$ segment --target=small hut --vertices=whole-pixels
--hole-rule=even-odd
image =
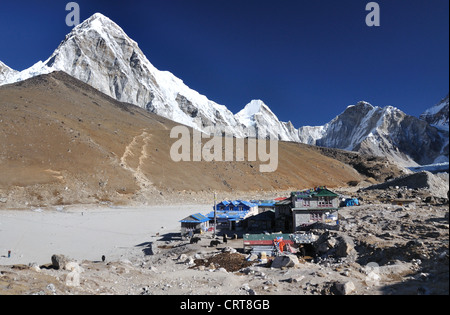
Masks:
[[[209,229],[209,223],[210,219],[207,217],[199,213],[196,214],[190,215],[190,216],[180,221],[181,223],[181,233],[182,237],[188,236],[191,231],[192,235],[196,233],[200,233]]]

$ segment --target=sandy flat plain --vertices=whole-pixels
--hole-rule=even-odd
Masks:
[[[155,240],[157,232],[161,235],[180,231],[180,221],[191,214],[198,213],[206,214],[212,210],[212,205],[183,205],[178,206],[121,207],[95,206],[74,206],[49,210],[36,209],[25,211],[18,211],[4,210],[0,211],[0,265],[27,264],[32,263],[43,264],[50,263],[52,254],[63,254],[75,260],[100,260],[103,254],[110,260],[117,260],[140,252],[138,245]],[[9,249],[12,257],[7,258]]]

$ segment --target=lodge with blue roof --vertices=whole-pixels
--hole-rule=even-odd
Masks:
[[[317,223],[328,226],[332,228],[338,225],[339,195],[322,186],[298,191],[291,192],[290,197],[271,200],[253,200],[249,201],[239,200],[224,200],[215,205],[215,209],[206,215],[196,214],[184,219],[180,221],[182,225],[182,234],[184,235],[188,232],[200,233],[200,231],[205,231],[215,226],[218,230],[223,229],[233,231],[246,229],[268,231],[273,230],[293,233],[304,230]]]
[[[207,216],[213,224],[215,216],[216,217],[217,227],[220,228],[227,228],[230,230],[234,230],[242,228],[242,224],[245,219],[251,216],[258,214],[258,204],[247,201],[239,200],[235,200],[231,201],[222,201],[216,205],[216,211],[210,212]]]

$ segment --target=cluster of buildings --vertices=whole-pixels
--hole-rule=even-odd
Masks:
[[[223,201],[217,204],[214,210],[206,215],[198,214],[192,215],[180,221],[182,235],[187,235],[188,232],[200,233],[202,231],[211,230],[216,225],[217,230],[223,229],[233,231],[245,231],[251,233],[279,231],[285,233],[294,233],[305,230],[312,225],[318,223],[334,226],[338,225],[338,211],[340,202],[339,195],[331,191],[325,187],[316,187],[316,188],[292,192],[290,196],[286,198],[279,198],[272,200],[258,200],[244,201],[240,200],[228,201]]]

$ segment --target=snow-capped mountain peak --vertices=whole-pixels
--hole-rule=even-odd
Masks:
[[[278,120],[276,116],[265,103],[261,100],[253,100],[248,104],[238,113],[235,116],[238,121],[246,126],[254,125],[255,123],[255,115],[265,115],[265,114],[269,115]]]
[[[237,121],[244,129],[246,135],[262,138],[269,138],[269,137],[285,141],[292,141],[299,142],[298,132],[292,124],[291,122],[286,123],[280,121],[276,115],[272,111],[262,100],[253,100],[243,108],[240,112],[235,115]]]
[[[56,71],[63,71],[108,95],[118,100],[136,105],[175,121],[200,130],[210,127],[227,125],[235,129],[238,136],[243,136],[236,124],[234,116],[226,107],[209,100],[204,96],[186,86],[183,81],[167,71],[160,71],[153,66],[135,42],[114,22],[100,13],[96,13],[73,29],[65,38],[51,56],[44,62],[39,62],[30,68],[20,73],[9,81],[17,82],[39,74],[44,74]]]
[[[66,37],[65,41],[72,36],[78,35],[83,32],[95,31],[99,34],[104,38],[108,38],[114,35],[118,35],[130,41],[133,41],[125,32],[121,27],[109,18],[104,15],[100,13],[96,13],[84,21],[73,28],[71,32]]]

